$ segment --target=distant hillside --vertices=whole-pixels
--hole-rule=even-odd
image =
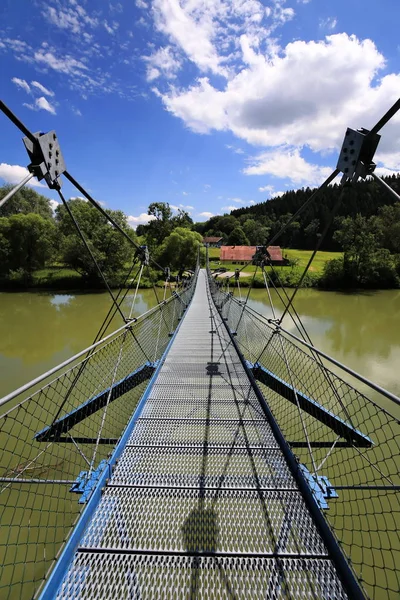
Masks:
[[[229,216],[213,217],[208,221],[195,226],[196,230],[205,235],[222,235],[228,244],[235,229],[235,238],[240,237],[237,228],[242,229],[250,244],[260,244],[265,243],[266,239],[278,232],[281,227],[304,203],[315,190],[308,188],[304,188],[299,190],[286,192],[283,196],[248,207],[240,208],[232,211]],[[329,187],[322,192],[276,242],[283,247],[289,247],[303,249],[310,249],[314,247],[318,236],[323,230],[329,219],[329,215],[340,193],[340,185],[334,185]],[[392,205],[396,201],[394,197],[375,181],[371,180],[357,183],[347,188],[335,222],[331,227],[321,249],[335,251],[340,249],[339,244],[333,239],[334,231],[340,227],[341,218],[348,217],[354,217],[357,213],[367,217],[378,214],[379,208],[385,205]],[[400,194],[400,174],[383,178],[396,191]]]

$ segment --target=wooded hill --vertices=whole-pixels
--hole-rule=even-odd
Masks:
[[[240,226],[251,244],[262,244],[272,237],[307,200],[314,190],[307,187],[294,191],[288,191],[281,196],[255,205],[234,210],[226,217],[215,216],[204,223],[194,225],[195,229],[204,235],[215,236],[221,235],[227,243],[234,243],[234,240],[229,239],[234,229]],[[378,214],[381,207],[395,204],[395,198],[374,180],[367,180],[347,187],[336,217],[323,242],[321,249],[333,251],[342,250],[342,246],[333,234],[341,228],[342,220],[347,217],[354,217],[359,214],[367,218]],[[331,211],[337,200],[341,190],[340,185],[334,185],[324,189],[321,193],[290,226],[286,232],[275,242],[284,248],[311,249],[315,247],[317,237],[324,229],[330,218]],[[400,193],[400,174],[383,178],[394,190]]]

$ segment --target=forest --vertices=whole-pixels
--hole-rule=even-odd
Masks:
[[[309,278],[308,284],[329,288],[396,288],[400,286],[400,203],[372,179],[345,187],[336,215],[332,219],[332,211],[343,189],[337,185],[328,187],[290,224],[276,242],[284,249],[312,250],[318,243],[323,251],[341,252],[336,258],[327,262],[320,277]],[[0,227],[0,284],[2,289],[24,287],[81,287],[96,288],[104,285],[93,261],[83,244],[65,206],[59,204],[53,213],[49,199],[26,186],[1,208]],[[215,216],[204,222],[194,223],[190,215],[182,210],[174,212],[167,202],[155,202],[149,205],[148,214],[154,218],[146,225],[139,225],[135,232],[129,225],[127,216],[120,210],[108,210],[110,214],[138,245],[148,245],[152,255],[161,268],[170,267],[175,273],[194,264],[198,246],[204,235],[222,237],[225,244],[238,245],[265,245],[288,222],[315,190],[308,188],[287,192],[281,196],[249,207],[236,209],[229,214]],[[78,223],[94,257],[112,286],[117,286],[126,280],[136,249],[114,229],[98,211],[88,203],[78,198],[70,198],[68,206]],[[161,282],[165,276],[162,270],[153,267],[143,278],[143,286],[150,286],[152,279]],[[284,285],[295,285],[298,270],[292,260],[291,277],[284,277]],[[384,179],[395,191],[400,192],[400,176],[389,176]],[[0,199],[9,191],[10,185],[0,188]]]

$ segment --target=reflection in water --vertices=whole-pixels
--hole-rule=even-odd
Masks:
[[[111,305],[111,300],[108,294],[104,292],[85,294],[19,293],[0,293],[0,397],[46,371],[91,344]],[[137,316],[156,304],[153,290],[141,290],[137,296],[133,316]],[[134,293],[132,290],[127,296],[124,302],[125,311],[129,312]],[[122,325],[120,316],[114,318],[110,331]]]
[[[298,291],[295,301],[295,306],[314,344],[328,354],[398,395],[400,395],[400,383],[397,372],[400,356],[400,292],[396,290],[384,291],[368,291],[355,294],[335,292],[326,292],[310,289]],[[253,290],[251,294],[250,304],[254,309],[268,317],[271,315],[265,290]],[[290,318],[285,316],[284,326],[296,335],[296,330]],[[273,299],[278,315],[282,314],[280,301],[275,292]]]
[[[50,299],[50,303],[55,306],[57,307],[61,307],[66,304],[68,304],[75,297],[69,294],[56,294]]]
[[[107,293],[74,294],[24,293],[0,293],[0,397],[84,348],[91,343],[110,306],[111,302]],[[400,394],[400,383],[397,372],[400,356],[400,291],[375,291],[352,294],[311,290],[299,290],[295,301],[295,305],[315,345],[332,356],[397,394]],[[254,309],[268,317],[272,316],[265,290],[251,290],[249,303]],[[134,316],[139,315],[156,304],[153,290],[141,290],[137,295]],[[124,301],[125,312],[129,312],[134,293],[132,290]],[[287,316],[283,325],[295,333],[295,328]],[[280,302],[275,293],[273,298],[279,316]],[[113,329],[121,325],[121,319],[116,317],[113,323]]]

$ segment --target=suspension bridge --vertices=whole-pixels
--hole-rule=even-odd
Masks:
[[[294,307],[295,294],[275,288],[284,308],[279,313],[272,300],[268,253],[261,249],[254,261],[263,278],[271,307],[269,316],[259,314],[248,305],[251,288],[243,295],[237,278],[230,287],[222,286],[199,261],[190,280],[172,289],[168,269],[164,294],[155,307],[137,318],[132,313],[142,273],[154,262],[146,247],[138,247],[124,230],[120,231],[135,247],[132,308],[126,314],[122,307],[128,289],[110,290],[112,306],[91,346],[0,400],[0,593],[2,598],[188,598],[193,599],[292,598],[338,599],[343,598],[398,598],[400,553],[399,399],[314,347]],[[66,169],[56,134],[32,134],[2,102],[0,109],[24,133],[31,173],[0,202],[0,206],[35,174],[61,195],[60,176],[66,177],[116,228],[120,228]],[[378,131],[400,109],[400,99],[372,130],[347,131],[338,166],[320,190],[342,172],[342,185],[374,173],[373,156],[379,141]],[[108,334],[114,315],[122,316],[123,326]],[[71,216],[83,243],[91,250],[76,220]],[[283,318],[292,320],[292,329],[283,327]]]

